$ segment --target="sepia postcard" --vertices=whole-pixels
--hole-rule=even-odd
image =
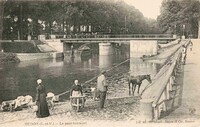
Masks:
[[[200,0],[0,0],[0,126],[5,127],[99,127],[181,127],[200,127],[200,87],[199,83],[200,65]]]

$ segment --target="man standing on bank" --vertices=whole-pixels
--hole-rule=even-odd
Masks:
[[[46,117],[50,115],[47,102],[46,100],[46,96],[47,96],[45,87],[42,83],[42,81],[43,80],[39,79],[37,81],[38,86],[36,88],[36,105],[38,106],[38,110],[37,110],[36,115],[39,119],[40,118]]]
[[[107,90],[108,84],[107,86],[105,75],[103,75],[107,72],[106,71],[102,71],[101,74],[97,79],[97,90],[99,93],[100,103],[99,108],[102,109],[104,108],[104,104],[106,96]]]

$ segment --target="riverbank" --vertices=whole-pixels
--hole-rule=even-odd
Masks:
[[[14,53],[2,53],[4,52],[0,53],[0,64],[4,64],[13,63],[19,63],[20,61],[16,54]]]
[[[109,86],[108,89],[108,93],[106,102],[105,109],[101,110],[98,110],[98,102],[87,99],[86,104],[84,111],[80,112],[76,112],[72,110],[69,101],[61,102],[57,103],[54,110],[50,111],[51,115],[49,117],[40,119],[35,117],[35,113],[28,109],[25,109],[21,111],[15,112],[1,112],[0,121],[1,126],[17,126],[15,125],[22,126],[65,126],[69,125],[80,126],[89,126],[95,124],[94,126],[99,126],[104,125],[107,123],[112,123],[112,125],[130,126],[130,122],[131,123],[137,124],[137,117],[139,114],[139,98],[137,93],[135,97],[129,95],[128,85],[127,78],[129,75],[128,73],[122,70],[120,74],[117,74],[113,72],[111,73],[116,75],[111,75],[107,74]],[[141,91],[149,84],[145,80],[141,86]],[[167,57],[168,53],[162,54]],[[94,80],[91,84],[95,84]],[[126,68],[129,68],[128,64]]]
[[[122,70],[121,73],[110,76],[109,72],[107,73],[108,83],[109,84],[107,98],[105,106],[105,109],[101,110],[98,110],[98,101],[94,101],[90,99],[87,99],[85,107],[83,111],[81,112],[76,112],[72,110],[71,106],[69,101],[61,102],[55,104],[55,108],[54,110],[50,110],[50,116],[46,118],[38,119],[33,111],[29,109],[25,109],[21,111],[11,112],[1,112],[0,120],[0,124],[4,125],[8,125],[10,126],[14,123],[20,124],[18,125],[21,126],[26,126],[27,124],[44,122],[52,122],[52,121],[56,123],[59,121],[59,123],[68,121],[69,122],[71,121],[76,122],[85,121],[89,122],[91,121],[95,122],[100,121],[108,121],[112,122],[123,121],[132,121],[136,119],[136,117],[139,113],[139,100],[140,98],[136,95],[135,97],[131,96],[129,96],[128,81],[127,80],[128,74],[127,72]],[[145,86],[145,84],[149,84],[145,80],[144,83],[141,87],[141,90],[143,90]],[[94,80],[91,84],[95,84]],[[118,67],[118,69],[123,69],[119,67]],[[111,72],[114,73],[116,72]]]
[[[9,125],[9,126],[15,123],[19,124],[19,126],[26,126],[27,124],[36,123],[52,122],[52,119],[55,124],[59,124],[61,122],[63,123],[72,121],[74,122],[91,121],[95,122],[96,121],[108,121],[112,122],[119,121],[126,121],[135,120],[136,117],[139,111],[139,97],[130,97],[128,91],[127,83],[126,74],[123,74],[120,79],[113,78],[109,80],[109,84],[113,84],[109,86],[109,90],[107,95],[107,99],[105,105],[105,109],[101,110],[98,110],[98,101],[94,101],[90,99],[87,99],[85,107],[83,111],[81,112],[76,112],[72,109],[69,101],[61,102],[55,104],[55,108],[54,110],[50,110],[50,114],[51,114],[49,117],[40,119],[36,117],[35,113],[30,109],[23,109],[22,111],[8,112],[1,112],[0,120],[0,124],[5,125]]]

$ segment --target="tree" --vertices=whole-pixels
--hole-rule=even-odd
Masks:
[[[108,0],[100,0],[90,1],[92,0],[64,1],[51,1],[47,0],[39,1],[17,1],[11,0],[6,2],[5,6],[5,10],[4,21],[5,21],[3,34],[5,39],[12,39],[10,38],[18,39],[20,35],[20,39],[26,39],[28,35],[36,36],[40,34],[79,34],[83,31],[79,30],[81,26],[87,27],[87,32],[89,32],[89,28],[91,28],[93,32],[115,34],[119,34],[150,33],[159,33],[155,20],[151,20],[147,19],[134,7],[129,5],[122,1]],[[69,28],[74,28],[73,31]],[[13,37],[8,36],[13,34]]]
[[[4,1],[0,1],[0,40],[2,40],[3,27],[3,23],[4,11]]]
[[[170,29],[173,31],[171,32],[181,35],[185,34],[184,35],[188,36],[193,33],[194,37],[197,37],[198,31],[198,22],[200,14],[200,2],[197,0],[164,0],[161,7],[161,14],[157,19],[159,23],[159,25],[162,29],[164,33],[165,32]]]

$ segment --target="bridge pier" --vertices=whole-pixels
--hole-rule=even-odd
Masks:
[[[99,55],[112,55],[114,53],[113,48],[111,43],[99,43]]]
[[[114,51],[113,47],[111,43],[99,43],[99,68],[103,68],[101,69],[106,68],[107,68],[113,65],[112,64],[112,63]]]
[[[131,40],[130,43],[130,57],[143,57],[144,55],[147,56],[157,55],[158,45],[156,40]]]

